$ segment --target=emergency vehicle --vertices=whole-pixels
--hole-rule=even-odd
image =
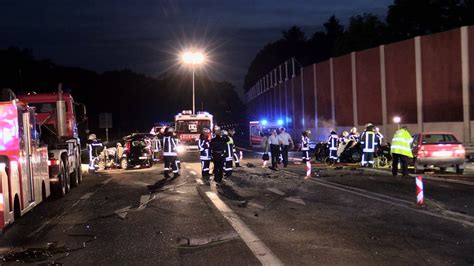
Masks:
[[[261,120],[263,121],[250,121],[249,126],[249,140],[250,144],[253,148],[257,148],[262,147],[263,136],[266,135],[270,135],[273,130],[277,130],[283,126],[283,120],[273,121]]]
[[[197,143],[201,132],[205,128],[212,130],[213,124],[213,115],[209,114],[208,112],[198,111],[197,114],[193,114],[191,110],[185,110],[175,116],[175,126],[177,137],[180,142],[180,146],[178,148],[178,152],[199,151]]]
[[[40,143],[34,108],[30,107],[25,103],[11,97],[9,100],[2,97],[0,104],[0,175],[1,179],[0,188],[0,230],[4,230],[5,226],[11,223],[43,201],[50,195],[50,182],[48,168],[48,148]]]
[[[79,104],[75,102],[71,94],[62,92],[62,87],[60,83],[57,93],[35,93],[18,96],[19,100],[35,108],[36,118],[38,124],[41,131],[41,140],[48,145],[50,166],[49,167],[50,180],[52,187],[52,192],[55,196],[62,197],[73,187],[82,182],[81,159],[81,151],[80,140],[78,134],[76,111],[79,105],[83,108],[82,112],[85,117],[86,110],[84,104]]]

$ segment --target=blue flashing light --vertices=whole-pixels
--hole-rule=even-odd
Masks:
[[[284,124],[284,121],[281,119],[280,118],[277,122],[278,125],[281,126]]]
[[[266,120],[262,120],[261,123],[264,127],[265,126],[268,124],[268,121]]]

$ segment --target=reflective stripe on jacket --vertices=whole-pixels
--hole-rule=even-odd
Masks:
[[[411,137],[408,131],[404,129],[399,129],[395,134],[392,140],[391,147],[391,153],[399,154],[402,155],[406,156],[410,158],[413,158],[413,156],[411,148]]]

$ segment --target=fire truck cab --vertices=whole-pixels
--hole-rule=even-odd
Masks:
[[[0,175],[1,179],[0,186],[0,229],[3,230],[5,226],[11,223],[18,218],[46,199],[50,194],[50,183],[48,169],[48,151],[46,146],[41,146],[40,143],[34,108],[30,107],[24,103],[14,99],[13,100],[0,102]]]
[[[178,148],[178,152],[199,151],[197,143],[201,132],[205,128],[212,130],[213,124],[213,116],[207,112],[203,112],[201,111],[196,114],[192,114],[192,111],[186,110],[175,115],[175,126],[177,137],[181,144]]]
[[[52,191],[55,196],[62,197],[69,191],[71,187],[77,186],[82,181],[81,162],[81,145],[78,133],[75,108],[78,104],[74,102],[72,95],[68,93],[63,93],[61,84],[57,93],[45,93],[22,95],[17,97],[23,102],[36,108],[36,118],[41,130],[41,141],[48,145],[49,165],[50,180],[52,187]]]

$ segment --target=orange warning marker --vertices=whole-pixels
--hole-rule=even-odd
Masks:
[[[419,205],[424,205],[424,198],[423,185],[423,181],[422,176],[417,176],[416,179],[416,185],[417,203]]]

